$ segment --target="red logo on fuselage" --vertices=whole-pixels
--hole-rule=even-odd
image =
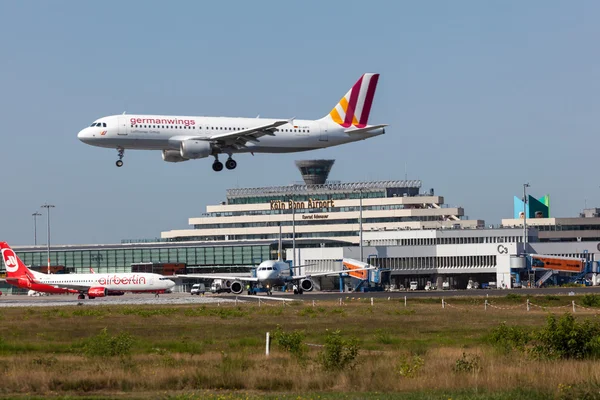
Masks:
[[[109,276],[105,278],[103,277],[98,280],[98,283],[102,285],[128,285],[132,284],[135,285],[141,285],[146,284],[146,278],[142,276],[137,275],[121,277],[117,275],[112,275],[114,276]]]
[[[2,249],[2,254],[4,262],[6,269],[7,272],[16,272],[18,269],[18,260],[16,255],[12,249]]]

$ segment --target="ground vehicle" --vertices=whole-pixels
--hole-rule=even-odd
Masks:
[[[231,286],[232,280],[220,279],[214,279],[211,285],[210,291],[213,293],[223,293],[221,292],[230,293],[231,291]]]
[[[411,281],[409,286],[409,290],[417,290],[418,288],[418,282],[416,281]]]
[[[437,288],[431,281],[427,281],[425,288],[426,291],[432,290],[436,290]]]
[[[442,289],[444,290],[448,290],[450,289],[450,285],[448,281],[444,281],[442,285]]]
[[[469,280],[468,283],[467,288],[468,290],[473,289],[478,289],[479,287],[479,283],[477,281]]]
[[[190,292],[191,295],[198,295],[202,294],[203,295],[206,291],[205,285],[203,283],[193,284],[191,291]]]

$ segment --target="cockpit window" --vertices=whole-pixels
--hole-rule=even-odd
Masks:
[[[106,123],[102,123],[102,126],[105,127],[107,126]]]

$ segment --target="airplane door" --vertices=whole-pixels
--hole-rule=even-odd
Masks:
[[[118,120],[118,130],[117,134],[120,136],[127,136],[128,132],[127,118],[125,117],[119,117]]]
[[[328,129],[326,124],[325,124],[321,125],[319,140],[319,141],[326,142],[328,141]]]

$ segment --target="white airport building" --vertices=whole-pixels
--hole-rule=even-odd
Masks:
[[[443,197],[435,194],[433,188],[423,192],[419,180],[399,180],[345,183],[327,181],[334,160],[309,160],[296,162],[304,181],[285,186],[232,189],[228,190],[223,203],[206,206],[206,211],[189,219],[189,228],[164,231],[160,238],[148,240],[124,240],[119,244],[52,245],[50,255],[54,273],[87,272],[91,266],[98,272],[153,272],[170,275],[194,272],[245,273],[262,261],[276,258],[279,234],[281,228],[286,259],[297,265],[309,265],[304,272],[342,271],[341,258],[363,259],[387,271],[386,282],[392,287],[408,286],[408,282],[417,281],[422,289],[428,280],[441,287],[444,282],[457,289],[466,288],[468,281],[495,282],[497,286],[510,288],[518,279],[531,281],[531,277],[517,276],[515,271],[524,265],[524,252],[585,259],[594,262],[600,259],[600,209],[585,210],[578,218],[548,218],[528,219],[528,241],[523,241],[523,219],[504,219],[499,227],[487,228],[483,220],[466,218],[463,207],[447,205]],[[38,270],[46,270],[46,247],[42,246],[22,246],[13,248],[26,264]],[[324,278],[315,283],[323,289],[337,289],[340,282],[335,278]],[[597,283],[597,274],[591,277]]]
[[[434,195],[433,189],[426,193],[420,193],[421,182],[417,180],[400,180],[346,183],[328,183],[326,180],[334,160],[311,160],[296,162],[306,182],[284,186],[237,189],[228,189],[225,201],[217,205],[209,205],[201,216],[190,218],[189,223],[193,228],[163,232],[161,237],[169,241],[219,241],[278,240],[280,226],[284,238],[342,241],[349,244],[358,245],[361,217],[363,231],[408,229],[413,230],[449,228],[483,228],[484,221],[464,219],[464,208],[457,206],[446,206],[443,197]]]

